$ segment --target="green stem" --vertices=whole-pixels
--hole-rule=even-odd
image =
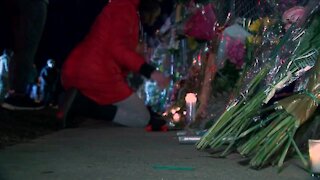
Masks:
[[[278,162],[278,167],[281,168],[283,166],[284,162],[285,159],[288,151],[290,147],[291,143],[290,138],[289,140],[285,146],[285,147],[282,153]],[[288,135],[289,137],[289,133],[293,133],[291,131],[293,130],[289,130]]]
[[[295,142],[292,135],[290,134],[289,133],[289,138],[292,143],[292,144],[300,158],[302,162],[305,167],[308,167],[308,163],[307,161],[302,154]],[[297,129],[296,126],[293,133],[294,135]]]
[[[239,138],[242,138],[246,136],[256,130],[263,127],[268,123],[274,119],[275,117],[279,116],[281,112],[278,111],[274,113],[269,116],[264,120],[261,120],[261,122],[254,126],[241,133],[239,136]]]
[[[260,144],[264,143],[265,140],[269,133],[277,126],[277,122],[282,120],[281,114],[280,116],[275,118],[272,123],[263,129],[256,135],[252,138],[249,139],[244,145],[244,146],[240,148],[243,149],[241,152],[242,155],[248,155],[248,154],[253,152],[255,148],[257,148]]]
[[[237,133],[236,133],[235,137],[231,142],[229,145],[221,155],[221,156],[225,156],[230,150],[232,146],[233,147],[236,142],[236,139],[237,141],[239,135],[243,130],[243,129],[247,127],[246,123],[243,123],[240,128],[239,128]]]

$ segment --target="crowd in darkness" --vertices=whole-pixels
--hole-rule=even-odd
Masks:
[[[48,58],[52,58],[56,60],[58,68],[61,66],[63,61],[66,57],[72,48],[82,39],[89,29],[91,24],[104,5],[107,3],[107,0],[70,0],[66,1],[60,0],[50,0],[48,8],[47,18],[45,28],[43,34],[36,57],[35,61],[36,65],[40,67],[45,64],[45,63]],[[4,26],[10,26],[10,20],[3,14],[6,12],[0,12],[0,21],[2,25],[0,27],[0,49],[9,48],[13,45],[9,43],[11,43],[12,33],[10,29]],[[10,11],[10,9],[5,9],[6,11]]]
[[[102,9],[105,4],[106,6],[109,0],[67,0],[69,1],[61,0],[50,0],[49,4],[46,24],[36,57],[35,62],[38,68],[39,68],[45,64],[48,58],[56,59],[57,67],[61,67],[68,54],[76,45],[86,35],[89,30],[91,25],[96,17]],[[6,12],[0,12],[0,53],[5,48],[9,48],[13,45],[11,44],[12,33],[9,28],[4,27],[10,25],[10,20],[3,14]],[[163,4],[163,13],[169,13],[172,9],[172,1],[166,0]],[[162,20],[160,19],[157,24],[160,26]],[[10,8],[5,10],[10,11]]]

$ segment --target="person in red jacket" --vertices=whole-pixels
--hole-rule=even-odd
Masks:
[[[130,72],[139,73],[146,77],[156,81],[160,88],[165,88],[169,83],[169,78],[149,64],[147,64],[143,56],[139,51],[139,32],[141,29],[140,18],[142,23],[151,25],[160,13],[160,6],[158,2],[154,0],[123,0],[110,0],[96,19],[90,31],[83,41],[78,44],[69,55],[62,68],[62,85],[67,91],[64,102],[59,111],[58,116],[67,126],[68,117],[81,109],[82,113],[99,118],[112,120],[114,122],[123,125],[133,127],[144,127],[150,122],[150,113],[143,102],[129,86],[126,80],[126,75]],[[141,18],[138,12],[140,12]]]

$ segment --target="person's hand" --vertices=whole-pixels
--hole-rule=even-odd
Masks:
[[[162,73],[159,71],[158,70],[154,71],[151,75],[151,79],[157,82],[157,84],[159,87],[159,88],[163,89],[167,87],[169,85],[170,79],[171,78],[167,77]]]

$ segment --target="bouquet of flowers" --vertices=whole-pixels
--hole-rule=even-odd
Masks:
[[[212,80],[213,80],[217,71],[215,58],[216,42],[218,38],[216,29],[218,25],[217,22],[216,13],[220,9],[216,9],[212,2],[200,2],[190,1],[188,2],[180,2],[177,6],[177,15],[178,19],[181,19],[182,5],[190,11],[185,14],[185,18],[182,23],[183,35],[187,36],[189,40],[191,37],[198,40],[198,50],[194,51],[191,64],[189,68],[189,71],[186,76],[176,83],[174,87],[174,97],[171,98],[175,101],[167,111],[163,114],[174,120],[173,116],[178,113],[179,117],[183,117],[184,103],[184,95],[189,92],[197,93],[199,99],[197,109],[197,119],[202,119],[206,115],[209,97],[211,93]],[[177,28],[182,25],[177,24]],[[215,42],[210,42],[212,40]],[[180,118],[180,120],[184,120]]]
[[[307,166],[307,162],[300,152],[293,138],[297,131],[313,114],[318,106],[320,95],[320,72],[320,62],[318,58],[316,65],[312,69],[306,89],[298,93],[276,102],[272,109],[268,108],[264,111],[269,111],[273,109],[276,110],[262,120],[259,124],[249,129],[241,135],[246,135],[250,133],[254,134],[244,143],[238,148],[239,153],[250,158],[250,166],[259,168],[271,162],[276,163],[281,167],[287,155],[289,148],[293,146],[305,166]]]
[[[241,80],[243,83],[243,87],[239,88],[238,98],[232,100],[225,111],[216,122],[202,138],[197,144],[197,148],[201,149],[208,146],[213,147],[219,147],[226,142],[226,138],[227,140],[237,132],[230,132],[237,129],[244,124],[233,120],[237,117],[241,117],[240,113],[246,113],[244,112],[252,113],[249,109],[254,108],[261,106],[259,102],[253,103],[246,103],[249,99],[256,91],[259,86],[260,82],[264,79],[271,68],[271,64],[270,62],[267,63],[264,61],[272,59],[270,58],[264,58],[278,53],[279,48],[275,49],[275,48],[271,51],[269,47],[270,43],[263,41],[264,45],[268,48],[254,52],[256,53],[260,53],[258,57],[251,63],[246,64],[245,69],[247,69],[243,74]],[[262,34],[267,34],[268,31],[264,30]],[[234,123],[238,124],[237,128],[232,128],[236,125]],[[253,67],[248,68],[248,65],[252,65]],[[269,26],[264,26],[266,30]],[[268,39],[269,35],[264,38]],[[245,118],[245,116],[242,117]]]
[[[197,144],[197,148],[201,149],[209,146],[212,148],[220,147],[227,142],[229,145],[222,154],[224,157],[230,150],[230,149],[239,143],[239,140],[244,137],[246,131],[256,124],[253,119],[262,112],[261,108],[264,102],[274,95],[275,88],[282,88],[288,83],[294,80],[304,70],[308,67],[313,66],[315,62],[314,58],[309,57],[317,57],[318,46],[310,41],[310,38],[315,40],[320,37],[315,29],[319,29],[318,19],[314,18],[310,26],[300,31],[292,31],[295,29],[293,25],[283,37],[275,49],[274,48],[269,57],[270,61],[261,70],[249,83],[247,99],[242,98],[239,102],[232,104],[202,138]],[[257,87],[263,82],[267,82],[265,86]],[[292,56],[287,56],[289,52],[293,54]],[[294,73],[294,77],[290,76]]]

